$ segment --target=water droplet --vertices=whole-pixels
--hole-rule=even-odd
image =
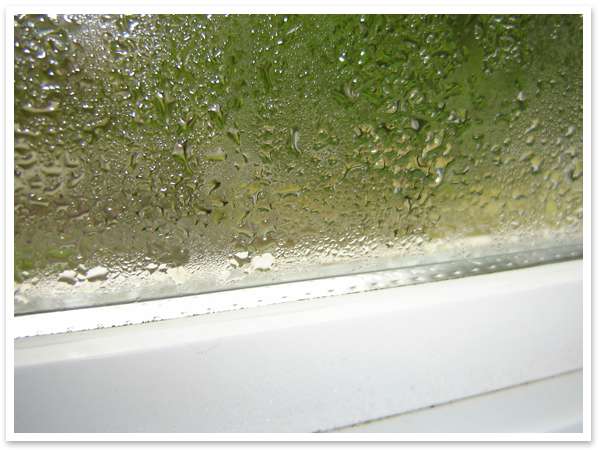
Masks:
[[[73,270],[67,270],[65,271],[64,271],[59,274],[58,281],[65,282],[71,284],[75,284],[77,281],[77,277],[78,273]]]
[[[100,266],[96,266],[86,272],[86,278],[87,280],[92,282],[106,279],[108,274],[109,273],[107,268]]]
[[[242,251],[234,254],[234,256],[238,261],[243,262],[248,262],[249,260],[249,252],[247,251]]]
[[[418,131],[421,127],[420,121],[419,120],[415,118],[411,118],[410,123],[411,128],[416,131]]]
[[[250,268],[256,270],[265,271],[270,270],[274,262],[274,258],[272,254],[266,252],[265,254],[254,256],[251,261]]]
[[[435,173],[436,173],[435,184],[436,186],[441,184],[443,182],[444,174],[444,169],[442,168],[436,168]]]
[[[227,136],[231,139],[238,145],[242,144],[241,143],[240,131],[236,128],[229,128],[227,131]]]
[[[569,126],[566,133],[565,132],[565,137],[569,137],[573,135],[575,132],[575,127],[571,125],[572,126]]]
[[[531,122],[533,123],[529,126],[525,132],[525,134],[528,134],[532,132],[537,129],[539,125],[539,120],[537,119],[535,119]]]
[[[224,161],[227,157],[227,155],[223,149],[219,147],[220,148],[217,148],[213,151],[207,154],[206,154],[205,158],[210,161]]]
[[[222,110],[220,105],[218,104],[214,104],[209,107],[208,113],[209,111],[209,116],[213,122],[220,126],[224,126],[224,118]]]
[[[294,128],[290,129],[290,143],[291,149],[298,153],[301,151],[300,148],[299,139],[300,141],[300,136],[299,132],[297,128]]]
[[[583,172],[583,166],[581,160],[577,159],[573,163],[570,169],[570,176],[573,181],[578,179],[582,176]]]

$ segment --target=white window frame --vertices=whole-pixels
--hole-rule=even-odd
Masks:
[[[457,279],[228,312],[119,327],[23,338],[15,341],[15,439],[36,438],[31,432],[115,433],[160,432],[204,433],[307,432],[334,430],[583,369],[583,263],[578,260]],[[585,437],[585,431],[567,435],[570,440]]]

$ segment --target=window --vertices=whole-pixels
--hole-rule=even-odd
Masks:
[[[561,256],[580,255],[582,224],[582,20],[580,15],[153,15],[127,16],[73,15],[39,16],[15,16],[15,310],[18,314],[168,297],[286,281],[486,257],[507,253],[567,249]]]

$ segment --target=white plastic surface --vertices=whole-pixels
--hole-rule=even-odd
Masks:
[[[506,272],[317,300],[268,306],[262,308],[116,328],[21,339],[15,343],[15,432],[301,432],[329,430],[398,414],[580,369],[582,364],[582,261],[574,261]]]
[[[583,386],[582,371],[578,370],[549,378],[437,406],[336,430],[338,432],[363,433],[401,433],[405,432],[418,433],[528,433],[582,433]]]

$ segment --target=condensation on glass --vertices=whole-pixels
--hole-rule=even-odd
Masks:
[[[552,245],[581,243],[582,224],[582,18],[578,15],[129,15],[23,15],[14,18],[15,310],[21,313],[166,297],[253,285],[459,259]]]

